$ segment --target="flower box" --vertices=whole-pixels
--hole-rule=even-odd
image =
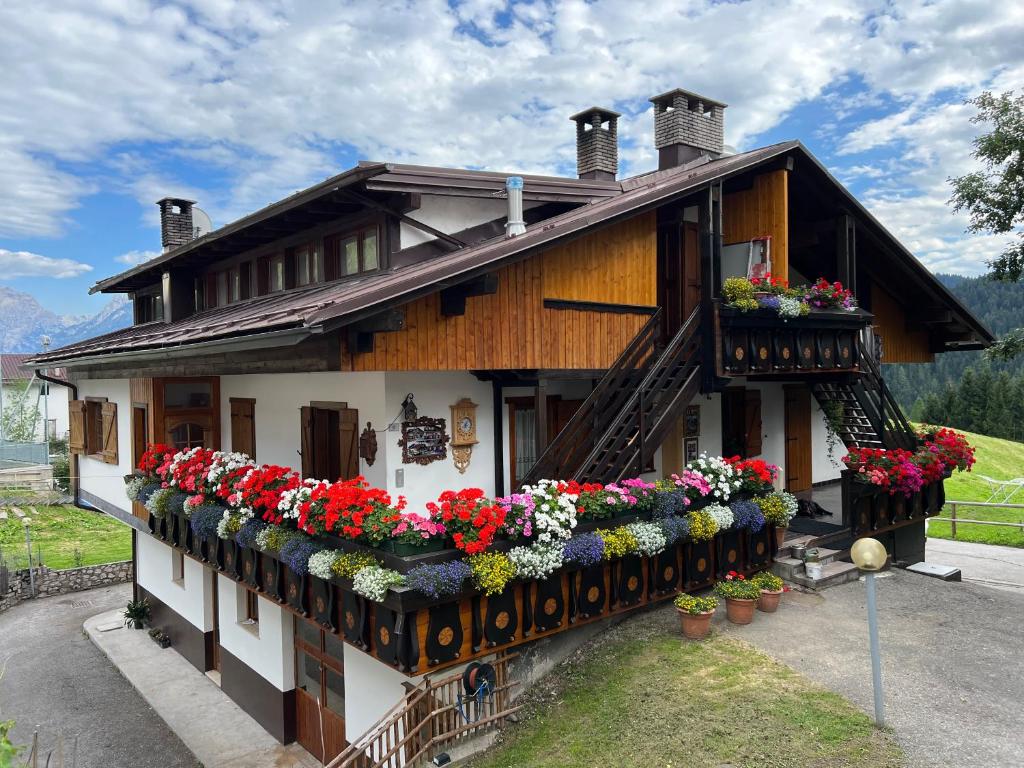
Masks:
[[[308,592],[309,574],[296,574],[291,568],[284,568],[284,588],[287,605],[305,617],[309,615],[309,597]]]
[[[747,570],[743,550],[743,532],[735,529],[731,529],[718,533],[715,537],[715,559],[718,578],[724,578],[727,573],[731,571],[741,572]]]
[[[237,580],[242,579],[241,548],[234,539],[227,539],[222,542],[221,549],[223,556],[223,570],[225,574]]]
[[[440,552],[451,546],[446,539],[437,538],[425,539],[420,543],[412,544],[392,539],[388,539],[382,542],[379,548],[381,551],[404,557]]]
[[[283,573],[286,569],[281,561],[265,551],[261,556],[261,577],[260,586],[262,590],[268,597],[281,603],[285,603],[285,590]]]
[[[241,565],[241,573],[245,583],[255,589],[259,589],[261,584],[261,557],[259,551],[251,547],[239,547],[239,558]]]
[[[338,631],[336,616],[336,592],[333,583],[309,574],[309,611],[313,618],[322,626],[333,631]],[[348,632],[359,623],[354,615],[348,615],[346,619],[345,637],[352,643],[353,639]]]

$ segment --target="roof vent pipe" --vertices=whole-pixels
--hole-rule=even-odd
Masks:
[[[505,228],[507,239],[526,233],[525,222],[523,218],[523,201],[522,197],[524,183],[522,177],[514,176],[506,178],[506,187],[508,203],[508,218]]]

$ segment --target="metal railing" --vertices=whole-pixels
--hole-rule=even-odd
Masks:
[[[1019,523],[1014,523],[999,521],[988,521],[959,518],[957,514],[958,507],[996,508],[1003,509],[1017,509],[1024,510],[1024,504],[1013,504],[986,502],[947,501],[946,506],[950,508],[950,517],[937,516],[928,519],[934,521],[949,522],[951,527],[951,535],[954,540],[957,536],[957,524],[970,524],[998,526],[1016,528],[1024,531],[1024,520]]]

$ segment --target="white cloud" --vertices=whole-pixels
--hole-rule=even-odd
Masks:
[[[11,251],[0,247],[0,279],[8,279],[28,277],[41,277],[70,278],[77,277],[93,269],[90,265],[63,258],[55,258],[24,251]]]
[[[116,262],[129,266],[134,266],[150,260],[160,255],[160,251],[138,250],[132,250],[115,257]]]

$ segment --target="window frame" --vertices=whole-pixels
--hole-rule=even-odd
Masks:
[[[108,402],[108,398],[88,396],[84,398],[85,404],[84,433],[85,448],[84,452],[87,457],[97,460],[103,460],[103,405]]]

